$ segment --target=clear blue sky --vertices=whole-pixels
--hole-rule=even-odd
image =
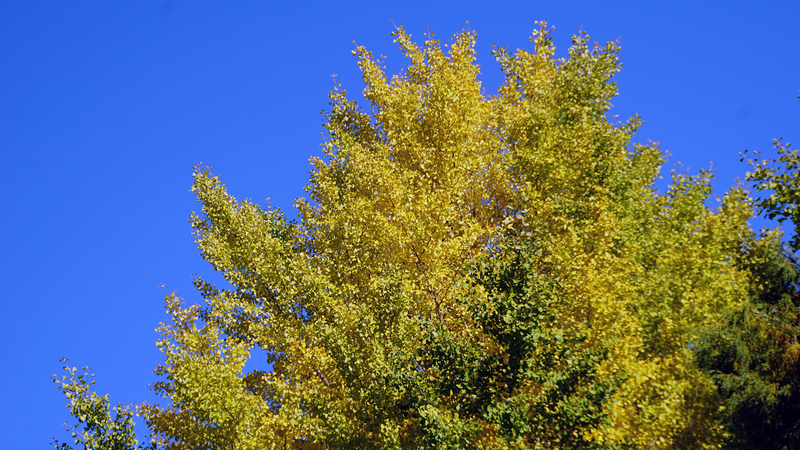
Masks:
[[[526,48],[536,19],[556,25],[555,40],[561,55],[581,23],[595,41],[621,38],[623,69],[617,79],[620,92],[614,112],[624,119],[638,112],[646,122],[637,136],[640,141],[655,140],[693,170],[716,163],[718,194],[746,172],[736,153],[748,148],[770,150],[773,137],[800,140],[800,48],[799,1],[757,2],[491,2],[363,2],[125,1],[5,1],[0,4],[0,154],[4,168],[0,231],[3,241],[0,340],[2,347],[0,423],[3,449],[47,448],[51,436],[66,437],[60,424],[67,418],[66,404],[48,377],[60,370],[58,359],[68,355],[76,366],[93,365],[100,393],[110,392],[112,403],[153,399],[146,386],[156,378],[150,372],[161,360],[154,329],[164,319],[162,284],[193,302],[200,300],[190,284],[193,274],[209,275],[212,271],[196,251],[187,218],[199,206],[189,191],[193,163],[211,164],[235,196],[270,201],[293,215],[292,199],[302,196],[309,169],[308,156],[320,154],[321,110],[326,108],[332,73],[357,97],[362,88],[351,41],[387,56],[389,70],[395,72],[406,64],[391,40],[392,20],[420,39],[426,26],[445,40],[468,25],[479,33],[478,51],[487,93],[500,85],[500,73],[489,52],[493,44]]]

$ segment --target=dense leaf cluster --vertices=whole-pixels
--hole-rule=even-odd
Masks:
[[[753,288],[751,300],[741,308],[724,313],[722,322],[704,332],[695,346],[697,365],[711,375],[725,400],[725,411],[721,419],[732,434],[731,444],[732,448],[763,448],[790,449],[800,447],[800,345],[797,340],[800,333],[800,267],[794,257],[780,248],[780,241],[773,234],[772,238],[750,248],[746,263],[758,281]]]
[[[487,292],[485,296],[467,296],[463,299],[473,321],[480,325],[485,340],[463,341],[435,321],[424,324],[425,339],[419,356],[426,373],[409,387],[414,411],[425,421],[419,448],[479,448],[488,424],[504,445],[514,448],[557,447],[590,449],[604,447],[583,434],[583,429],[608,424],[604,404],[622,380],[595,377],[597,368],[608,355],[607,349],[584,346],[588,334],[578,329],[559,326],[556,313],[565,303],[558,282],[535,268],[537,250],[526,236],[504,235],[492,252],[473,265],[471,276],[476,288]]]

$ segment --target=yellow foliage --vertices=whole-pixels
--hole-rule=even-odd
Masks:
[[[432,35],[420,46],[400,27],[394,37],[410,64],[405,71],[390,78],[365,47],[355,48],[371,110],[362,110],[338,85],[331,93],[322,158],[313,158],[307,199],[298,199],[299,223],[288,222],[279,212],[232,198],[208,169],[196,169],[194,189],[204,210],[191,218],[200,251],[233,287],[223,290],[197,279],[208,306],[183,308],[174,296],[167,299],[174,323],[161,326],[166,361],[157,372],[167,378],[155,387],[172,402],[167,406],[144,405],[141,410],[163,445],[172,448],[218,447],[251,448],[407,448],[416,444],[428,420],[456,424],[460,415],[427,404],[411,415],[403,402],[409,393],[391,380],[415,378],[426,372],[414,358],[423,338],[421,322],[432,319],[461,339],[487,339],[457,299],[473,295],[465,267],[509,229],[522,230],[543,249],[534,269],[555,279],[568,302],[557,314],[558,327],[586,332],[585,348],[606,348],[609,354],[596,375],[624,380],[607,404],[607,425],[583,431],[600,445],[629,444],[637,448],[714,447],[722,436],[715,426],[716,394],[708,378],[693,367],[688,347],[697,328],[714,320],[719,310],[738,304],[746,293],[747,274],[736,269],[730,257],[746,234],[750,206],[744,193],[733,189],[717,211],[708,208],[709,175],[675,174],[671,191],[660,195],[652,185],[664,157],[657,147],[630,143],[640,120],[612,124],[608,112],[617,89],[611,78],[619,69],[617,43],[591,47],[585,34],[576,36],[568,58],[558,60],[545,23],[533,35],[534,51],[496,49],[495,54],[507,79],[495,97],[482,93],[472,31],[459,34],[445,48]],[[271,371],[243,373],[244,364],[256,346],[270,354]],[[478,433],[478,448],[506,448],[501,432],[487,423]]]

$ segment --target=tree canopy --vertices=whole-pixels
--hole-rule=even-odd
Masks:
[[[209,167],[195,167],[193,188],[202,209],[190,219],[199,251],[229,283],[221,287],[198,277],[195,283],[206,305],[186,305],[174,294],[166,299],[170,320],[159,327],[164,358],[154,389],[167,403],[138,405],[158,449],[253,448],[464,448],[718,448],[745,444],[772,433],[776,448],[798,440],[798,268],[775,232],[754,233],[747,222],[756,208],[797,221],[797,152],[779,147],[780,167],[756,161],[750,180],[778,195],[755,202],[743,186],[733,187],[713,206],[710,172],[673,172],[666,193],[654,187],[666,155],[656,145],[633,142],[640,118],[619,122],[609,113],[618,90],[612,77],[620,70],[618,42],[592,45],[586,33],[575,35],[567,58],[557,58],[546,22],[539,24],[532,37],[533,51],[496,47],[493,53],[506,79],[494,96],[483,92],[475,59],[475,32],[463,31],[445,45],[431,34],[419,45],[399,26],[393,37],[410,65],[392,77],[365,47],[355,48],[369,105],[358,105],[339,85],[331,92],[322,157],[313,159],[307,198],[297,199],[298,221],[288,220],[281,211],[233,198]],[[243,370],[255,347],[267,355],[270,370]],[[85,383],[72,378],[67,394],[83,398]],[[135,440],[111,446],[85,442],[86,448],[134,448]],[[109,416],[106,399],[100,415]]]

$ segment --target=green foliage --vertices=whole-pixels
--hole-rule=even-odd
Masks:
[[[745,177],[759,192],[772,191],[771,195],[754,200],[760,213],[781,223],[788,219],[794,226],[794,233],[790,238],[788,248],[781,245],[782,233],[775,230],[764,233],[759,239],[744,238],[738,264],[751,274],[748,301],[738,308],[725,311],[720,320],[705,328],[694,347],[696,364],[710,375],[724,399],[725,409],[720,419],[729,434],[729,443],[732,448],[764,448],[787,449],[800,447],[800,343],[800,267],[795,253],[800,249],[800,154],[779,139],[774,142],[778,158],[762,158],[761,152],[743,153],[741,161],[745,161],[753,168]]]
[[[726,408],[721,420],[731,434],[731,447],[744,449],[751,448],[791,449],[800,447],[800,345],[797,340],[800,333],[800,265],[790,254],[782,251],[778,234],[771,233],[761,241],[751,243],[746,249],[743,262],[754,275],[750,302],[737,310],[726,313],[722,321],[704,332],[695,346],[695,357],[699,367],[709,373],[725,399]]]
[[[776,139],[773,146],[777,151],[777,158],[761,159],[761,152],[757,151],[752,152],[752,157],[747,157],[748,150],[744,152],[742,161],[746,160],[748,164],[752,166],[752,172],[747,172],[746,179],[754,184],[758,192],[766,190],[774,192],[768,197],[758,198],[756,203],[760,210],[770,219],[777,219],[780,224],[789,219],[794,225],[794,234],[790,240],[790,245],[794,251],[800,250],[800,152],[796,149],[792,151],[790,143],[784,145],[781,139]]]
[[[536,268],[536,254],[542,251],[525,236],[517,236],[513,232],[502,237],[490,253],[474,264],[470,274],[474,290],[462,299],[479,329],[479,335],[464,339],[433,321],[425,324],[425,339],[419,353],[421,373],[407,389],[411,394],[410,404],[423,423],[420,448],[535,448],[550,447],[583,449],[617,447],[598,443],[591,438],[589,431],[595,427],[609,424],[605,411],[608,399],[622,380],[596,378],[596,369],[609,353],[604,349],[585,346],[587,334],[584,330],[559,325],[556,313],[566,302],[556,280]]]
[[[94,380],[89,380],[95,376],[88,373],[89,367],[82,368],[83,373],[78,373],[75,367],[70,368],[67,364],[68,359],[62,358],[63,368],[68,374],[59,379],[57,375],[53,375],[53,381],[69,401],[68,407],[71,415],[77,419],[79,423],[68,427],[76,446],[81,446],[86,450],[132,450],[145,447],[139,447],[134,430],[133,414],[128,407],[121,404],[114,407],[114,416],[112,420],[109,408],[108,395],[101,397],[91,390]],[[57,441],[54,437],[53,444],[57,450],[67,450],[72,448],[69,444]]]

